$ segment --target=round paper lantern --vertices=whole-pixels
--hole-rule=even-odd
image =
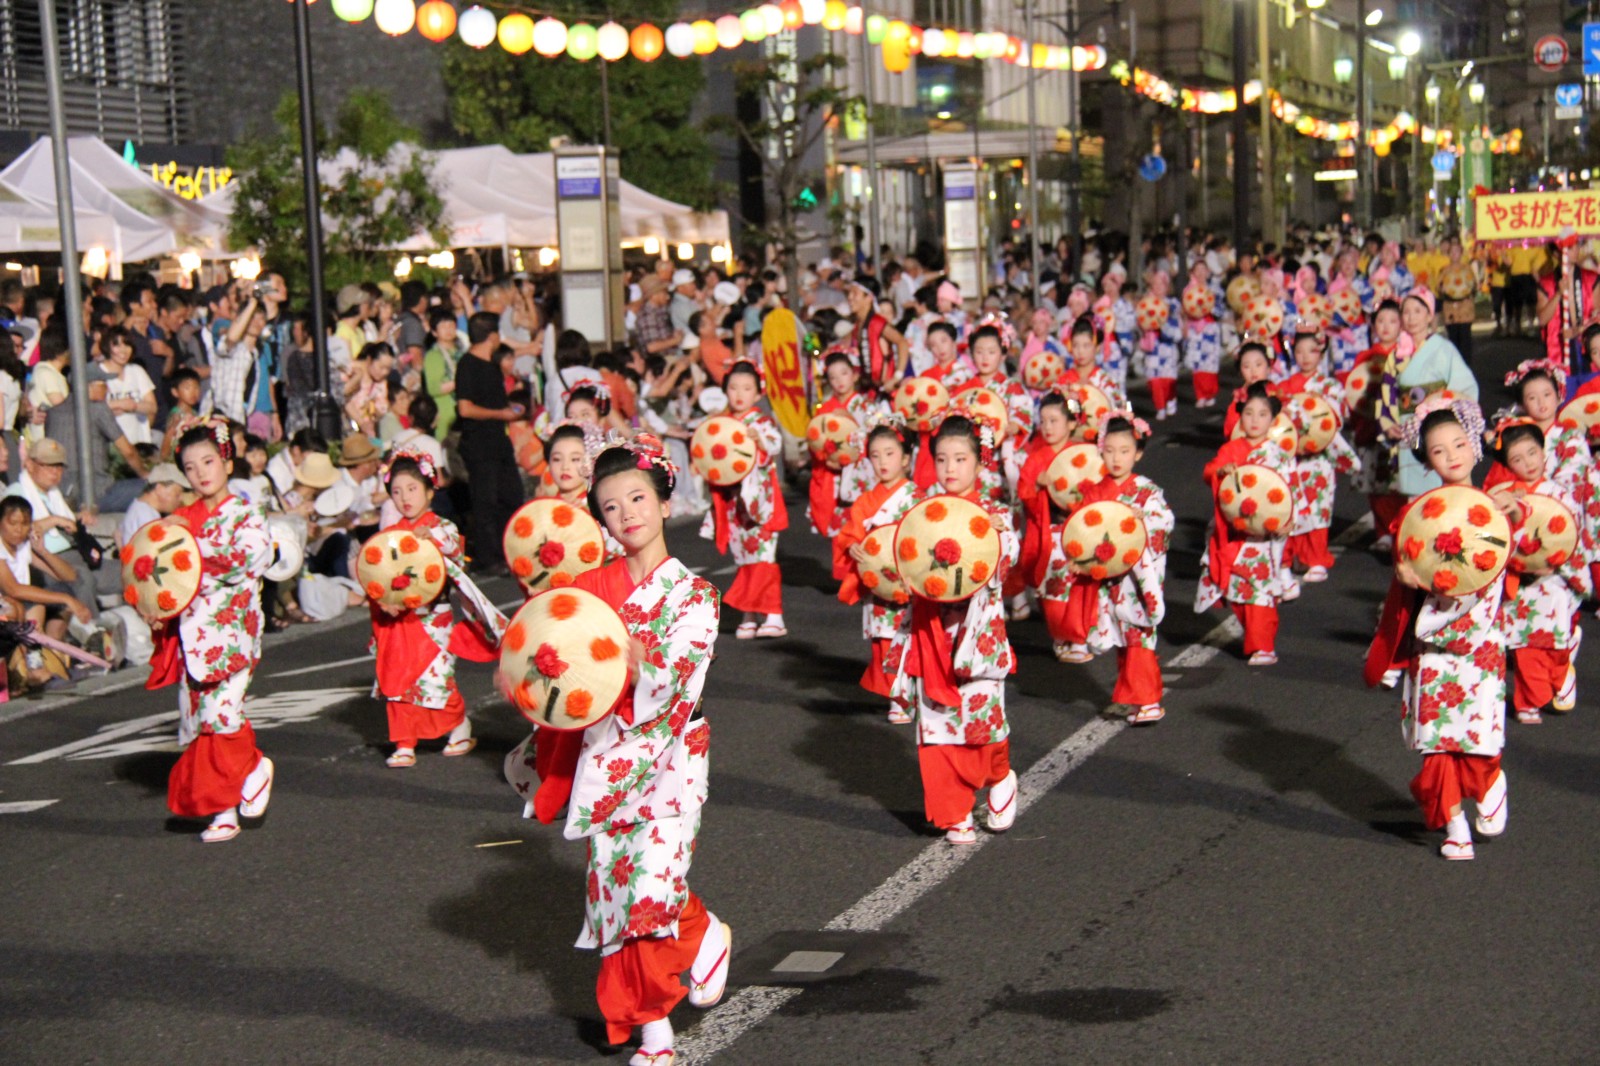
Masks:
[[[799,0],[784,0],[779,5],[785,28],[790,29],[798,29],[804,22],[802,9]]]
[[[418,29],[422,36],[431,41],[438,42],[445,40],[455,32],[457,16],[454,6],[445,0],[430,0],[418,9],[417,16]]]
[[[664,38],[665,47],[668,53],[677,58],[684,58],[694,53],[694,36],[692,27],[688,23],[678,22],[669,26],[665,33]]]
[[[844,29],[847,34],[860,35],[863,31],[863,22],[864,14],[862,8],[858,5],[848,5]]]
[[[374,7],[374,0],[332,0],[332,9],[335,15],[342,20],[353,23],[363,21],[371,15]]]
[[[461,13],[458,19],[457,32],[463,43],[480,50],[495,40],[498,22],[493,13],[480,6],[474,6]]]
[[[392,36],[402,35],[410,31],[415,24],[417,12],[414,0],[377,0],[374,10],[374,20],[379,29]]]
[[[547,17],[537,22],[533,29],[533,49],[544,57],[552,58],[566,52],[568,33],[566,25],[558,19]]]
[[[799,0],[803,25],[816,25],[822,22],[826,7],[826,0]]]
[[[864,20],[869,44],[881,44],[887,31],[888,19],[881,15],[874,14],[869,16]]]
[[[929,28],[923,31],[923,42],[922,46],[923,54],[933,57],[943,56],[946,45],[946,34],[942,29],[934,28]]]
[[[913,26],[908,29],[907,45],[909,52],[913,55],[918,55],[922,53],[923,47],[923,31],[917,27]]]
[[[574,59],[585,62],[595,57],[598,52],[598,34],[596,28],[586,23],[580,23],[570,27],[568,31],[567,54]]]
[[[635,58],[644,62],[651,62],[662,54],[664,48],[663,35],[661,30],[649,23],[644,23],[635,28],[630,35],[630,49]]]
[[[784,20],[782,10],[775,4],[764,4],[757,9],[763,20],[767,36],[775,35],[784,29]]]
[[[910,56],[907,37],[901,36],[886,36],[881,46],[882,61],[886,71],[893,74],[903,73],[909,68]]]
[[[833,31],[842,30],[846,24],[848,6],[841,0],[826,0],[822,21],[823,28]]]
[[[696,55],[708,55],[714,53],[717,48],[717,31],[714,23],[708,20],[702,19],[691,24],[693,35],[693,50]]]
[[[497,37],[502,48],[509,53],[515,55],[524,54],[532,48],[534,39],[534,23],[529,16],[519,13],[512,13],[501,19],[498,26]]]
[[[738,17],[730,14],[718,18],[714,24],[718,45],[724,49],[733,49],[744,43],[744,36],[742,26]]]
[[[597,32],[597,50],[601,58],[610,62],[615,62],[628,54],[630,41],[627,29],[618,23],[611,21],[602,25]]]
[[[758,43],[767,36],[765,21],[758,9],[749,9],[739,16],[741,31],[746,43]]]

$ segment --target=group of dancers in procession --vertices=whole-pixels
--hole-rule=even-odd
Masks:
[[[552,497],[528,504],[507,529],[508,563],[529,597],[512,619],[499,614],[466,575],[460,533],[430,509],[438,475],[427,455],[398,452],[382,470],[396,518],[361,551],[376,653],[375,694],[386,703],[394,768],[414,766],[421,741],[442,740],[444,756],[464,756],[475,744],[456,676],[458,658],[495,663],[499,690],[537,726],[505,764],[526,814],[587,843],[586,907],[578,946],[601,952],[597,1000],[613,1043],[640,1039],[633,1066],[668,1066],[674,1058],[670,1012],[683,999],[707,1008],[724,996],[733,932],[687,886],[708,780],[710,726],[702,701],[725,607],[738,615],[733,638],[757,641],[786,635],[778,539],[790,524],[782,487],[783,435],[763,406],[760,362],[737,361],[725,376],[726,409],[696,429],[689,454],[713,499],[702,530],[738,567],[724,595],[672,555],[666,537],[678,469],[660,440],[568,420],[545,441]],[[1180,297],[1157,274],[1129,318],[1114,287],[1053,335],[1021,337],[1002,316],[945,315],[928,330],[933,364],[911,375],[901,338],[870,310],[820,359],[806,508],[812,530],[830,540],[839,600],[861,608],[866,690],[893,723],[912,725],[927,818],[954,847],[1012,827],[1020,798],[1009,753],[1005,682],[1018,663],[1006,627],[1040,612],[1059,661],[1076,664],[1115,651],[1118,675],[1106,716],[1148,727],[1167,714],[1157,649],[1174,515],[1159,486],[1137,471],[1155,432],[1128,404],[1125,363],[1140,351],[1157,419],[1174,413],[1177,350],[1190,350],[1197,405],[1219,399],[1221,286],[1197,273]],[[1232,354],[1243,383],[1228,397],[1223,438],[1203,474],[1213,496],[1195,610],[1226,604],[1241,624],[1250,667],[1275,664],[1280,608],[1335,566],[1328,544],[1337,475],[1353,475],[1370,499],[1380,545],[1394,554],[1394,579],[1365,667],[1369,684],[1401,688],[1405,742],[1423,757],[1412,789],[1446,859],[1472,859],[1475,838],[1504,832],[1508,808],[1503,749],[1507,679],[1519,722],[1573,709],[1579,608],[1591,594],[1600,512],[1585,423],[1563,414],[1565,379],[1556,362],[1524,363],[1510,379],[1520,405],[1485,424],[1470,371],[1434,328],[1435,296],[1421,287],[1399,295],[1343,274],[1356,300],[1341,313],[1303,306],[1290,333],[1275,314],[1238,314],[1242,342]],[[129,594],[159,634],[149,687],[179,683],[183,750],[169,781],[171,811],[207,822],[201,840],[222,843],[267,809],[275,777],[245,714],[245,694],[261,653],[259,582],[274,553],[262,515],[228,492],[232,438],[225,423],[197,421],[178,434],[178,457],[197,499],[133,540],[122,556]],[[181,604],[155,587],[194,574]],[[1485,454],[1496,461],[1482,490],[1471,479]],[[851,303],[875,306],[873,287],[859,282]],[[1562,514],[1575,528],[1555,551]],[[1243,295],[1282,304],[1261,286]]]

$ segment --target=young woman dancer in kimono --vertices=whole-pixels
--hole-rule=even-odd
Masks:
[[[1043,483],[1046,471],[1060,450],[1068,444],[1077,425],[1078,404],[1058,391],[1049,391],[1041,398],[1037,418],[1037,433],[1019,472],[1018,503],[1024,521],[1018,568],[1024,587],[1035,591],[1059,654],[1064,646],[1057,635],[1067,593],[1068,576],[1063,571],[1052,576],[1051,565],[1054,557],[1059,555],[1059,528],[1064,516],[1054,504]],[[1026,620],[1031,614],[1023,591],[1021,600],[1014,599],[1010,604],[1010,621]]]
[[[1001,540],[1001,560],[987,582],[968,600],[945,604],[913,596],[910,644],[893,689],[913,710],[927,817],[955,846],[977,842],[973,810],[977,790],[989,788],[985,826],[994,833],[1009,830],[1016,816],[1017,776],[1010,766],[1004,683],[1014,668],[1014,656],[1006,633],[1002,586],[1006,570],[1016,562],[1018,549],[1008,507],[996,505],[979,492],[979,470],[995,447],[990,430],[960,416],[947,417],[933,436],[939,486],[922,497],[955,496],[982,504]]]
[[[813,531],[824,537],[834,537],[842,526],[845,512],[858,497],[875,483],[870,462],[864,454],[860,459],[836,471],[814,456],[811,462],[808,514]],[[864,435],[871,421],[888,414],[888,406],[877,393],[859,391],[859,374],[849,352],[833,352],[825,359],[825,374],[831,394],[817,407],[816,414],[840,413],[849,417]]]
[[[1239,412],[1251,385],[1259,382],[1266,383],[1269,395],[1276,395],[1279,387],[1269,381],[1272,366],[1271,357],[1265,345],[1256,341],[1249,341],[1240,347],[1237,358],[1242,384],[1234,392],[1224,414],[1223,434],[1225,439],[1231,437],[1239,419]]]
[[[888,720],[895,724],[909,724],[912,720],[903,698],[895,698],[893,686],[909,638],[910,612],[909,604],[896,604],[873,593],[877,578],[863,575],[858,568],[868,560],[861,545],[876,529],[891,537],[893,528],[917,499],[917,489],[909,479],[912,459],[911,448],[898,426],[886,424],[875,426],[866,437],[866,454],[878,483],[854,500],[834,542],[835,574],[841,581],[838,599],[847,604],[862,603],[863,635],[870,645],[870,661],[860,683],[869,693],[889,699]]]
[[[259,582],[272,560],[272,545],[261,511],[231,494],[227,484],[234,447],[226,421],[198,421],[178,433],[176,456],[198,499],[172,513],[168,520],[186,526],[198,544],[200,559],[189,561],[174,553],[171,566],[196,565],[202,572],[198,594],[181,614],[165,622],[147,618],[158,640],[147,689],[180,683],[179,741],[185,749],[168,777],[168,806],[176,816],[211,820],[201,835],[202,842],[225,842],[239,835],[241,818],[258,818],[266,812],[274,777],[274,763],[257,749],[254,730],[243,709],[249,683],[260,658],[263,617],[259,600]]]
[[[464,756],[477,745],[456,680],[457,651],[462,649],[448,590],[431,603],[412,609],[369,602],[373,633],[372,646],[376,659],[375,696],[386,701],[389,738],[396,747],[385,763],[392,768],[414,767],[418,740],[446,737],[443,756]],[[461,569],[465,544],[454,524],[436,515],[431,508],[437,485],[437,473],[432,458],[424,453],[400,452],[387,463],[382,477],[400,518],[386,528],[407,531],[433,542],[444,558],[447,577],[482,609],[488,603]],[[477,640],[473,659],[486,662],[493,654],[492,643]]]
[[[1507,826],[1508,806],[1506,777],[1500,765],[1504,739],[1506,632],[1500,616],[1507,579],[1495,580],[1474,594],[1446,597],[1426,588],[1410,564],[1402,544],[1396,551],[1395,575],[1367,661],[1364,678],[1369,686],[1379,684],[1391,670],[1402,670],[1405,682],[1402,727],[1406,744],[1422,756],[1422,767],[1410,786],[1430,830],[1445,830],[1440,855],[1449,860],[1471,860],[1476,854],[1463,800],[1471,799],[1476,805],[1476,830],[1483,836],[1499,836]],[[1482,457],[1483,421],[1477,405],[1470,400],[1435,397],[1422,400],[1404,426],[1404,442],[1443,485],[1471,485],[1472,469]],[[1507,511],[1520,513],[1521,507],[1513,501]],[[1513,512],[1513,537],[1519,519]]]
[[[1127,504],[1140,513],[1148,538],[1145,552],[1129,571],[1118,578],[1095,579],[1083,567],[1062,555],[1063,566],[1073,577],[1067,612],[1074,630],[1083,634],[1083,641],[1069,650],[1084,653],[1085,658],[1069,657],[1062,661],[1086,661],[1086,656],[1117,648],[1118,671],[1111,704],[1102,714],[1138,725],[1152,724],[1164,718],[1162,678],[1156,654],[1156,630],[1165,613],[1164,583],[1168,540],[1175,526],[1175,517],[1157,484],[1133,472],[1152,434],[1148,425],[1126,410],[1113,413],[1102,428],[1098,443],[1108,476],[1085,487],[1078,509],[1093,503],[1110,500]]]
[[[674,1039],[668,1014],[684,998],[701,1009],[716,1004],[725,990],[732,941],[730,928],[709,911],[687,882],[707,790],[709,727],[700,702],[718,631],[717,590],[670,555],[663,532],[677,471],[657,438],[641,433],[630,445],[609,448],[596,459],[589,506],[623,547],[624,557],[575,578],[574,586],[597,595],[616,608],[631,638],[627,651],[630,681],[612,712],[583,731],[563,834],[589,843],[584,924],[576,946],[601,952],[596,994],[610,1043],[623,1044],[642,1026],[640,1045],[629,1066],[672,1066]]]
[[[1283,535],[1257,536],[1234,531],[1216,503],[1208,534],[1196,602],[1196,613],[1203,613],[1219,602],[1226,601],[1244,628],[1244,652],[1251,666],[1265,666],[1277,663],[1276,638],[1279,623],[1278,606],[1281,598]],[[1282,404],[1263,381],[1248,386],[1247,398],[1238,406],[1242,436],[1226,443],[1204,470],[1204,477],[1216,501],[1223,480],[1231,479],[1239,465],[1252,464],[1274,468],[1288,480],[1293,460],[1267,434]]]
[[[1351,474],[1359,470],[1359,459],[1342,434],[1337,432],[1327,447],[1317,454],[1298,456],[1291,486],[1295,492],[1296,507],[1294,525],[1285,547],[1285,566],[1304,569],[1303,580],[1310,583],[1325,581],[1336,559],[1328,547],[1336,490],[1336,474]],[[1321,396],[1343,421],[1347,413],[1344,389],[1335,377],[1327,374],[1322,337],[1315,334],[1300,334],[1295,337],[1293,353],[1297,372],[1281,384],[1280,391],[1292,404],[1301,393]]]
[[[1523,575],[1516,583],[1509,582],[1501,617],[1506,631],[1512,677],[1512,706],[1522,724],[1540,724],[1545,708],[1557,713],[1571,712],[1576,704],[1576,673],[1572,660],[1579,642],[1578,612],[1583,601],[1593,592],[1585,547],[1581,538],[1577,549],[1548,575]],[[1582,512],[1572,494],[1548,475],[1544,432],[1531,417],[1515,417],[1501,422],[1494,431],[1493,450],[1497,462],[1506,470],[1509,477],[1488,489],[1497,500],[1515,499],[1530,493],[1548,496],[1560,501],[1576,518]]]
[[[778,473],[782,455],[781,436],[774,421],[756,407],[762,395],[761,378],[755,365],[741,360],[730,368],[723,385],[729,401],[728,413],[745,424],[758,448],[753,471],[741,481],[729,487],[711,487],[713,505],[701,527],[701,536],[714,541],[719,552],[731,551],[738,569],[733,583],[723,600],[728,607],[744,613],[735,635],[737,639],[786,637],[787,633],[782,611],[781,573],[777,561],[778,534],[789,525]]]

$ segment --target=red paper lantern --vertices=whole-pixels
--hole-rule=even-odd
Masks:
[[[779,6],[782,14],[785,28],[791,29],[797,29],[804,25],[803,10],[798,0],[785,0]]]

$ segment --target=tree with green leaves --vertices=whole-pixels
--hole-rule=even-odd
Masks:
[[[700,209],[709,209],[715,197],[711,150],[703,133],[685,122],[705,84],[700,61],[664,57],[648,63],[629,58],[610,63],[597,58],[582,63],[567,56],[512,55],[497,47],[475,50],[454,38],[444,44],[442,68],[451,122],[456,132],[469,144],[501,144],[518,153],[549,151],[552,138],[563,137],[580,144],[605,143],[604,101],[609,100],[611,145],[618,150],[622,177],[654,194]],[[562,9],[596,24],[611,18],[630,26],[640,20],[673,21],[678,7],[672,0],[574,0]]]
[[[802,217],[811,211],[802,194],[823,181],[823,174],[809,163],[829,126],[842,121],[848,111],[864,107],[862,98],[846,94],[835,75],[846,66],[845,58],[829,50],[803,57],[779,54],[733,64],[737,92],[754,106],[710,117],[706,124],[709,131],[731,134],[760,160],[768,216],[763,237],[787,251],[790,292],[799,292],[797,250],[804,240],[817,235],[802,230]]]
[[[390,251],[420,233],[429,233],[443,248],[449,236],[443,221],[443,200],[433,185],[429,158],[418,148],[419,134],[398,120],[386,96],[370,90],[357,90],[339,108],[332,125],[316,131],[324,226],[324,281],[329,290],[387,275]],[[237,175],[228,237],[235,247],[255,246],[268,267],[283,274],[293,293],[309,291],[309,273],[297,96],[286,95],[274,110],[274,129],[264,136],[245,141],[229,150],[228,163]],[[339,168],[327,166],[339,158]]]

